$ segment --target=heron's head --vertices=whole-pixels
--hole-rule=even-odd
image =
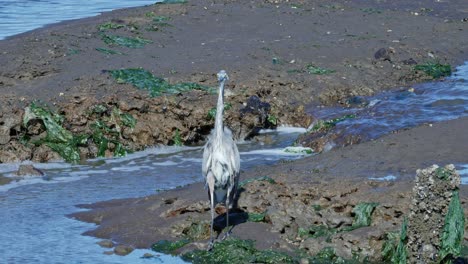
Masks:
[[[225,81],[230,79],[229,78],[225,70],[221,70],[221,71],[217,73],[217,77],[219,82]]]

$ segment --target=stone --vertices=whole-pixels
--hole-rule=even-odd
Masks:
[[[124,256],[130,254],[134,249],[132,247],[125,245],[119,245],[114,248],[114,253],[117,255]]]
[[[98,245],[105,248],[112,248],[114,247],[114,243],[110,240],[104,240],[97,242]]]
[[[458,190],[461,180],[453,165],[448,165],[444,167],[434,165],[425,169],[419,169],[416,173],[415,185],[413,188],[408,224],[407,234],[408,240],[408,257],[409,263],[437,263],[438,253],[440,249],[442,233],[443,233],[445,219],[452,196],[452,192]]]
[[[21,164],[19,167],[17,172],[15,173],[19,176],[43,176],[44,174],[42,171],[36,168],[32,165]]]

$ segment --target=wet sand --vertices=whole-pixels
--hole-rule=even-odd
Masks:
[[[423,73],[414,70],[413,62],[422,63],[435,60],[457,66],[468,59],[468,38],[465,19],[468,13],[463,1],[440,2],[422,1],[401,4],[381,2],[339,1],[325,4],[319,1],[215,1],[193,0],[186,4],[158,5],[114,11],[92,18],[62,23],[0,41],[0,65],[1,116],[4,124],[7,117],[22,116],[25,106],[37,98],[54,107],[65,117],[64,126],[75,133],[87,133],[96,119],[86,114],[95,104],[103,104],[133,115],[138,120],[135,128],[123,132],[121,140],[125,146],[138,151],[148,145],[173,144],[175,130],[186,144],[201,144],[214,123],[206,117],[215,100],[215,95],[200,91],[150,98],[147,93],[127,84],[119,84],[109,76],[107,70],[136,67],[142,67],[171,82],[189,81],[211,86],[215,84],[215,73],[223,67],[231,76],[228,88],[233,109],[227,112],[226,122],[240,139],[266,124],[256,113],[246,117],[240,111],[253,95],[270,104],[270,115],[277,117],[278,125],[309,126],[314,118],[305,114],[311,106],[345,104],[347,98],[358,95],[368,95],[433,79]],[[240,197],[239,205],[245,211],[258,213],[268,209],[270,220],[265,223],[241,223],[234,230],[234,237],[256,239],[258,247],[290,251],[302,248],[313,254],[324,241],[296,238],[298,227],[317,222],[325,222],[331,225],[349,222],[351,209],[360,201],[379,202],[371,226],[333,237],[333,244],[343,256],[348,256],[352,250],[361,249],[375,260],[385,232],[399,230],[403,215],[408,211],[411,188],[416,169],[433,164],[468,163],[466,152],[468,118],[415,127],[377,140],[340,148],[301,160],[242,172],[242,179],[264,176],[272,177],[279,184],[271,185],[261,182],[249,183]],[[148,197],[106,202],[85,206],[93,210],[73,215],[78,219],[99,224],[98,229],[85,233],[136,247],[148,247],[157,240],[181,238],[188,225],[209,219],[206,194],[201,184],[196,184]],[[57,157],[49,148],[19,145],[20,133],[33,133],[31,128],[21,128],[21,118],[13,119],[6,135],[7,139],[0,147],[1,163],[27,159],[46,161]],[[147,38],[153,42],[139,49],[105,45],[101,39],[102,33]],[[96,28],[109,20],[126,26],[122,28],[101,32]],[[310,64],[334,71],[320,75],[307,73]],[[399,179],[389,182],[370,181],[367,177],[381,177],[393,174]],[[110,48],[127,55],[105,55],[95,48]],[[165,26],[153,24],[154,16],[170,17]],[[319,205],[326,209],[320,217],[311,211],[310,205]],[[463,185],[461,198],[467,215],[467,188]],[[93,157],[96,153],[87,148],[80,149],[84,157]],[[376,54],[382,47],[385,52]]]

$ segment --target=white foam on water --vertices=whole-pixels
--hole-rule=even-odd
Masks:
[[[80,166],[78,165],[74,165],[60,161],[55,162],[43,163],[38,163],[30,161],[23,161],[25,162],[7,163],[1,163],[0,166],[0,173],[7,173],[16,172],[18,169],[20,165],[30,165],[34,166],[34,167],[42,170],[57,169],[61,169],[70,168],[73,166]]]
[[[119,163],[125,161],[131,161],[137,159],[146,157],[150,155],[174,154],[181,152],[201,149],[201,147],[197,147],[177,146],[158,146],[156,147],[151,147],[146,149],[142,151],[131,153],[123,157],[114,158],[108,159],[99,159],[101,160],[105,160],[106,163]]]
[[[153,168],[149,166],[122,166],[120,167],[115,167],[111,168],[112,171],[116,171],[131,172],[143,170],[147,169],[150,170]]]
[[[307,132],[307,129],[302,127],[283,126],[281,126],[274,129],[261,129],[259,132],[259,134],[276,133],[284,134],[289,133],[303,133]]]
[[[12,189],[27,185],[38,184],[52,184],[68,182],[76,181],[90,177],[85,175],[80,175],[82,176],[62,177],[58,177],[48,178],[41,176],[35,176],[21,177],[15,178],[15,180],[9,183],[4,185],[0,185],[0,192],[5,192]]]
[[[152,165],[159,166],[173,166],[179,164],[175,162],[170,160],[165,160],[167,161],[159,162],[152,162]]]
[[[389,174],[391,175],[389,175],[382,177],[369,177],[368,179],[372,180],[381,181],[393,181],[397,179],[397,177],[393,175]]]
[[[301,153],[286,152],[284,148],[276,148],[274,149],[265,149],[253,150],[245,152],[240,152],[241,155],[257,155],[272,156],[270,155],[279,156],[303,156],[307,154]]]

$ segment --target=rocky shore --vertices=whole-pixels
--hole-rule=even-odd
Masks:
[[[0,162],[65,160],[76,162],[98,156],[117,156],[156,145],[201,144],[213,126],[215,73],[224,68],[231,75],[227,88],[226,122],[239,140],[254,137],[259,129],[287,125],[306,127],[318,122],[311,111],[315,106],[349,105],[353,97],[369,95],[396,88],[411,89],[411,85],[440,78],[468,59],[467,11],[463,0],[447,2],[422,1],[398,4],[378,1],[317,1],[283,0],[247,1],[227,0],[221,1],[191,0],[181,4],[159,4],[110,12],[97,17],[61,23],[0,41]],[[278,258],[308,261],[310,257],[325,253],[335,259],[382,262],[382,249],[394,233],[400,231],[404,218],[409,215],[416,169],[436,164],[468,164],[466,152],[468,119],[463,118],[400,131],[371,142],[342,139],[342,147],[301,160],[242,172],[243,184],[236,214],[238,224],[234,229],[234,238],[255,240],[255,250],[273,250]],[[186,254],[205,248],[209,210],[206,193],[200,183],[148,197],[81,205],[92,210],[72,215],[77,219],[98,224],[98,228],[85,234],[111,240],[122,247],[148,248],[160,240],[178,241],[188,239],[175,253]],[[302,138],[301,143],[322,151],[326,130]],[[460,186],[460,199],[466,217],[468,211],[466,184]],[[392,174],[398,179],[389,181],[374,179]],[[222,223],[223,207],[218,207],[218,222]],[[0,184],[9,180],[0,176]],[[465,224],[465,245],[468,232]]]

